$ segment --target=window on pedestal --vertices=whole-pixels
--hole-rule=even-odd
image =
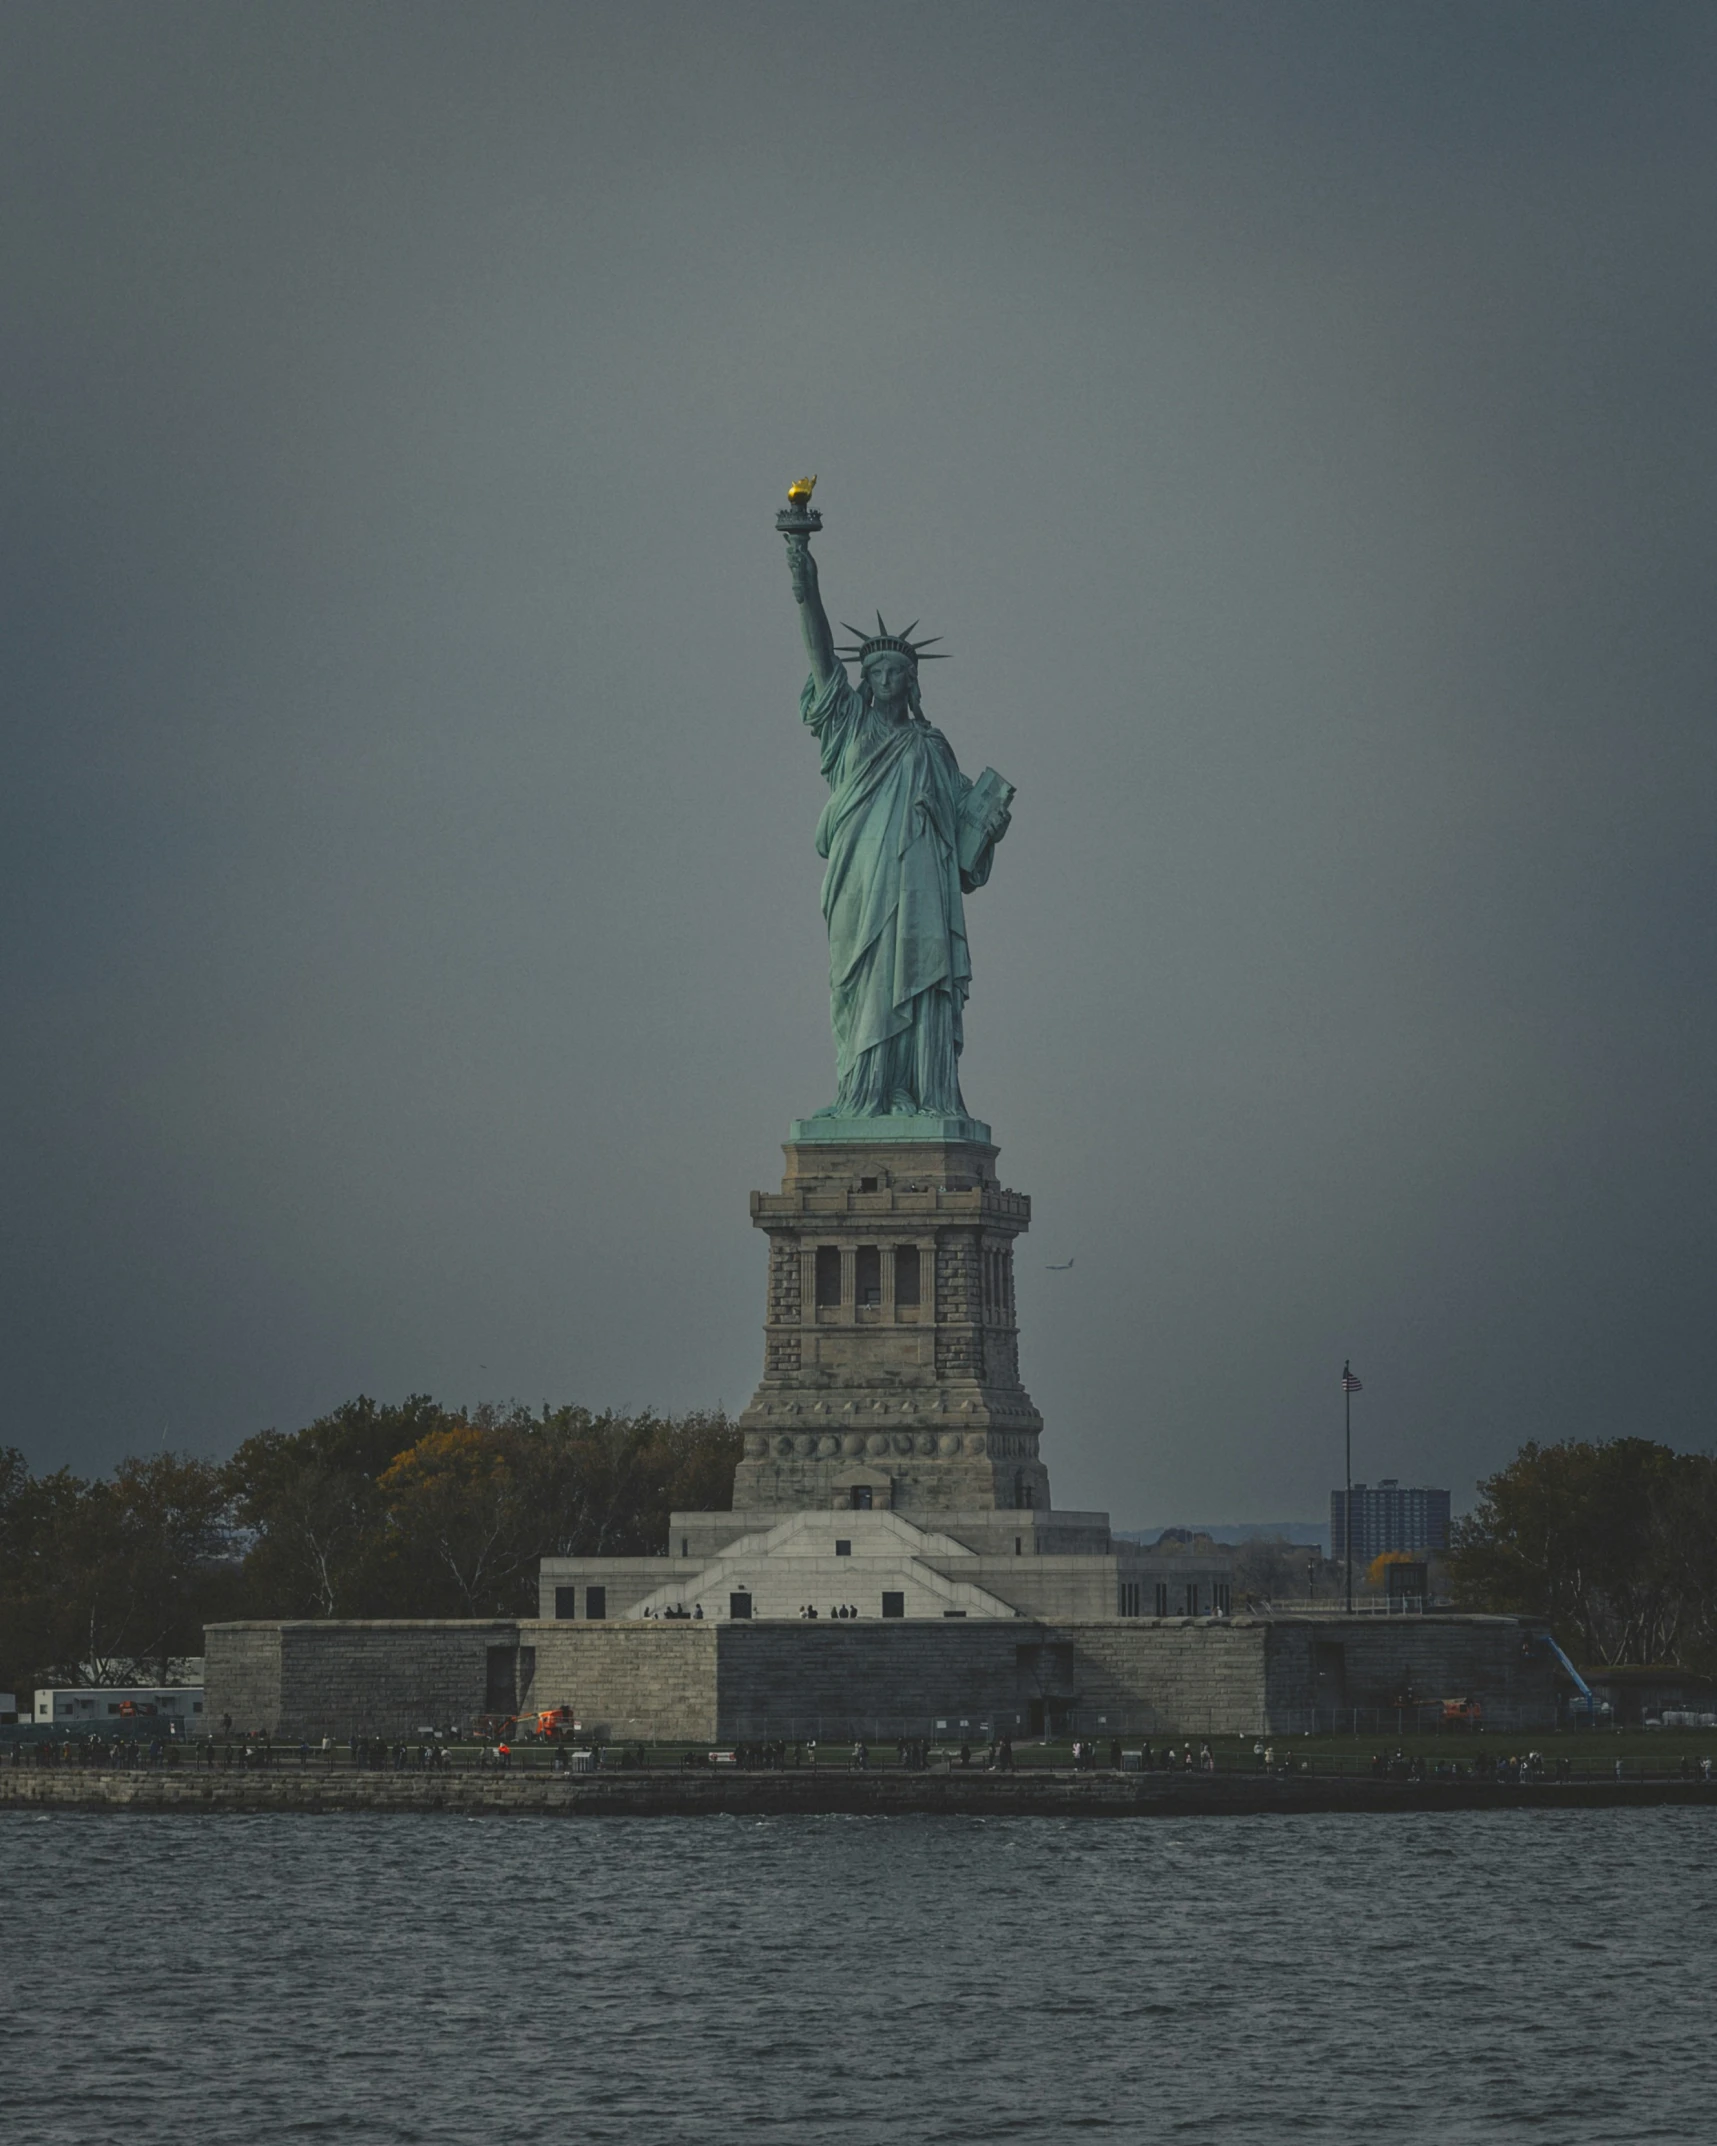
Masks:
[[[576,1586],[557,1586],[554,1590],[554,1615],[556,1619],[572,1619],[576,1617]]]
[[[905,1597],[904,1592],[883,1591],[881,1599],[881,1613],[884,1618],[905,1618]]]
[[[586,1617],[592,1620],[606,1620],[606,1586],[587,1586],[586,1591]]]
[[[1154,1595],[1155,1604],[1154,1613],[1158,1618],[1165,1618],[1169,1613],[1169,1585],[1165,1582],[1159,1582],[1155,1584]]]
[[[897,1306],[917,1306],[921,1303],[920,1288],[920,1250],[914,1243],[897,1246],[894,1257],[895,1275],[895,1301]]]
[[[815,1301],[818,1308],[837,1307],[841,1301],[841,1259],[839,1246],[821,1245],[816,1248],[815,1265]]]
[[[857,1511],[869,1511],[873,1509],[873,1488],[869,1485],[857,1485],[852,1488],[850,1494],[850,1509]]]
[[[881,1254],[879,1246],[861,1245],[856,1249],[855,1264],[855,1291],[857,1304],[862,1307],[877,1308],[881,1303]]]
[[[1122,1580],[1119,1584],[1119,1614],[1123,1617],[1136,1617],[1141,1614],[1142,1582]]]

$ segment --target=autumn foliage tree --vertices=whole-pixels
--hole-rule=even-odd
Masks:
[[[510,1423],[458,1422],[430,1432],[395,1457],[379,1482],[385,1509],[390,1574],[402,1584],[414,1606],[412,1613],[476,1617],[534,1608],[535,1572],[545,1520],[533,1493],[549,1458],[531,1434]]]
[[[227,1464],[172,1453],[125,1460],[105,1479],[85,1479],[65,1469],[34,1477],[20,1453],[0,1448],[0,1688],[30,1691],[36,1684],[155,1681],[173,1657],[201,1653],[203,1623],[231,1617],[401,1617],[531,1615],[537,1606],[537,1560],[549,1554],[647,1554],[664,1549],[672,1509],[728,1507],[741,1440],[720,1412],[667,1417],[594,1412],[576,1407],[448,1409],[419,1394],[392,1405],[361,1396],[295,1432],[264,1431],[246,1440]]]
[[[439,1427],[396,1456],[379,1485],[386,1504],[386,1544],[391,1584],[397,1594],[423,1606],[409,1614],[529,1614],[536,1606],[536,1567],[543,1556],[585,1554],[646,1555],[664,1548],[672,1509],[722,1509],[729,1505],[740,1440],[720,1414],[627,1417],[567,1408],[543,1413],[483,1411]]]
[[[465,1421],[422,1394],[393,1405],[360,1396],[295,1432],[264,1431],[243,1442],[228,1465],[227,1478],[236,1520],[244,1532],[246,1593],[254,1615],[319,1618],[414,1614],[397,1608],[400,1592],[386,1540],[387,1502],[380,1480],[400,1455],[419,1442]]]
[[[480,1616],[529,1614],[535,1609],[537,1560],[555,1554],[649,1554],[663,1549],[673,1509],[728,1507],[741,1440],[720,1412],[696,1412],[676,1417],[514,1406],[451,1410],[420,1394],[389,1406],[362,1396],[295,1433],[262,1432],[240,1447],[228,1469],[237,1518],[246,1532],[245,1580],[252,1613],[261,1616]]]

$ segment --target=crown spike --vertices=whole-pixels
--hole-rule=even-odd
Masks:
[[[843,620],[841,629],[851,637],[852,645],[836,649],[836,654],[843,661],[857,662],[861,666],[872,656],[886,651],[909,657],[916,663],[922,655],[924,661],[944,659],[947,652],[933,652],[932,644],[943,639],[941,635],[929,636],[915,643],[910,637],[920,622],[916,617],[904,632],[890,632],[879,610],[877,616],[878,631],[874,634],[863,632]]]

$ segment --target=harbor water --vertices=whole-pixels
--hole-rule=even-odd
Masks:
[[[945,1818],[591,1819],[0,1812],[8,1909],[0,1981],[0,2130],[17,2146],[96,2141],[596,2142],[596,2146],[986,2142],[1082,2135],[1231,2142],[1391,2138],[1398,2141],[1707,2142],[1717,2136],[1717,1814],[1671,1809],[1133,1821]]]

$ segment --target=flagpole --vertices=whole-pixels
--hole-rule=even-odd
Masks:
[[[1345,1583],[1346,1614],[1352,1616],[1353,1608],[1351,1425],[1351,1368],[1349,1359],[1344,1365],[1343,1382],[1345,1438],[1345,1475],[1346,1483],[1344,1509]]]

